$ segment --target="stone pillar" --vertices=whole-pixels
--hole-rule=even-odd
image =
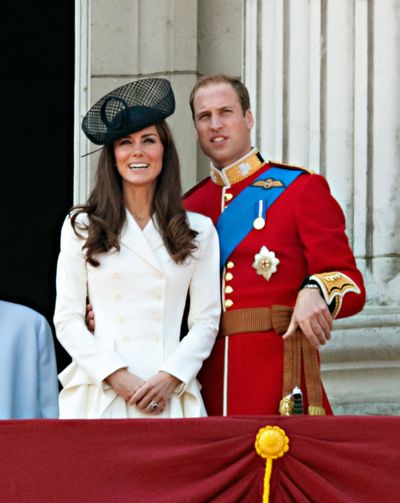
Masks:
[[[399,193],[400,185],[400,42],[399,34],[400,20],[400,0],[384,0],[371,3],[369,10],[374,22],[370,29],[373,40],[371,49],[373,70],[370,86],[370,158],[367,175],[370,180],[367,204],[369,208],[370,219],[367,238],[366,255],[367,268],[370,272],[371,279],[377,288],[371,291],[371,298],[378,304],[387,306],[394,304],[395,310],[399,313],[400,301],[400,201]]]
[[[182,181],[185,188],[192,186],[197,180],[196,138],[190,126],[191,118],[188,103],[189,93],[197,77],[197,0],[120,0],[113,2],[106,0],[76,0],[77,18],[84,17],[86,10],[91,21],[86,34],[87,44],[81,44],[81,53],[87,52],[88,71],[87,98],[85,105],[89,106],[107,92],[132,80],[148,77],[166,77],[171,81],[176,97],[176,111],[168,121],[173,131],[182,167]],[[93,174],[97,161],[97,155],[92,155],[90,161],[90,168]],[[86,185],[79,193],[80,198],[87,195],[90,187]],[[80,128],[79,123],[87,108],[82,106],[80,112],[80,119],[75,128]],[[81,171],[86,174],[89,168],[86,163],[82,160]],[[83,93],[84,80],[80,79],[81,93]],[[95,150],[95,145],[88,144],[89,150]]]
[[[198,76],[223,73],[242,77],[243,61],[243,0],[198,0]],[[198,180],[202,179],[209,175],[209,162],[198,147]],[[193,126],[191,131],[195,134]]]
[[[188,102],[190,91],[199,75],[214,73],[226,73],[241,76],[243,63],[242,53],[243,41],[242,27],[243,9],[242,0],[133,0],[120,0],[113,2],[106,0],[75,0],[77,26],[76,79],[75,202],[83,201],[87,196],[97,161],[96,153],[89,158],[81,158],[82,154],[95,150],[94,146],[87,142],[80,131],[80,123],[89,106],[108,91],[131,80],[148,76],[158,76],[170,79],[175,93],[177,105],[176,112],[168,121],[172,127],[181,161],[183,186],[185,191],[209,173],[208,162],[198,149]]]
[[[335,322],[334,340],[322,351],[324,380],[336,412],[347,413],[400,413],[400,393],[397,385],[400,375],[400,232],[400,199],[397,194],[400,184],[400,145],[398,135],[400,128],[400,41],[398,35],[400,20],[400,0],[367,1],[327,0],[245,0],[244,76],[250,91],[256,118],[255,140],[265,157],[307,166],[326,176],[346,215],[348,235],[367,286],[367,308],[356,317]]]
[[[89,107],[89,86],[90,76],[89,67],[90,67],[88,46],[90,33],[90,12],[88,0],[75,0],[75,72],[74,95],[75,99],[74,108],[74,176],[73,199],[75,205],[86,200],[91,179],[90,161],[90,157],[83,157],[90,149],[89,140],[82,134],[80,126],[82,119]]]

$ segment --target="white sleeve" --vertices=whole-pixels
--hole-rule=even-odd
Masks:
[[[190,307],[188,319],[188,326],[189,330],[176,349],[165,362],[161,370],[168,372],[181,380],[186,384],[195,378],[201,367],[204,360],[208,357],[215,342],[219,327],[221,309],[220,294],[219,249],[218,235],[210,219],[207,219],[208,224],[201,241],[199,256],[194,259],[196,263],[190,286]]]
[[[87,289],[87,268],[85,254],[82,248],[84,240],[76,235],[72,227],[69,216],[67,217],[63,225],[61,233],[61,247],[57,266],[56,283],[57,293],[54,320],[57,338],[69,354],[86,373],[100,386],[104,386],[103,380],[114,371],[127,365],[112,348],[104,348],[93,334],[87,329],[85,321]]]

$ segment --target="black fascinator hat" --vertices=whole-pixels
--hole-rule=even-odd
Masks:
[[[97,145],[103,145],[111,143],[117,139],[160,122],[172,114],[175,109],[175,98],[169,81],[161,78],[149,78],[128,83],[108,93],[92,106],[85,116],[82,122],[82,129],[88,138]]]

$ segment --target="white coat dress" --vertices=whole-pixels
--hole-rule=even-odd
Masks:
[[[197,213],[187,212],[190,227],[199,233],[196,239],[197,251],[182,264],[176,264],[169,255],[153,220],[142,230],[127,210],[126,221],[120,237],[121,250],[98,255],[100,266],[94,267],[87,263],[82,248],[84,240],[75,235],[68,216],[64,223],[61,234],[61,247],[57,269],[57,294],[54,320],[57,337],[72,358],[72,362],[59,376],[63,388],[60,394],[60,418],[105,418],[198,417],[206,415],[196,375],[213,347],[218,330],[220,311],[219,262],[219,247],[217,233],[210,219]],[[161,370],[174,375],[184,383],[183,392],[174,395],[161,415],[146,415],[135,406],[128,406],[103,379],[116,370],[125,367],[145,380]],[[85,323],[86,295],[90,299],[95,315],[95,334],[89,332]],[[188,321],[189,331],[180,342],[180,328],[188,291],[191,299]],[[76,222],[87,223],[87,215],[79,214]]]

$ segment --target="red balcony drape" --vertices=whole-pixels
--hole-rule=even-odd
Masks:
[[[268,425],[281,427],[289,438],[289,452],[282,458],[274,461],[271,479],[270,502],[367,503],[400,501],[400,419],[396,417],[345,416],[325,417],[306,417],[253,416],[241,417],[164,420],[38,420],[0,421],[0,501],[29,503],[66,502],[204,503],[261,502],[265,462],[255,451],[254,442],[259,428]]]

